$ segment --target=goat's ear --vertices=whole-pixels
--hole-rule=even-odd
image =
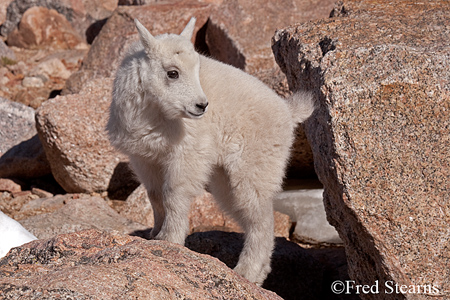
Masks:
[[[195,28],[196,18],[194,17],[192,17],[184,29],[181,33],[180,36],[184,37],[190,40],[191,40]]]
[[[146,49],[153,49],[156,44],[156,40],[146,28],[136,19],[134,19],[135,25],[139,34],[141,42]]]

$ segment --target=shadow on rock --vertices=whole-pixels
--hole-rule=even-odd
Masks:
[[[109,197],[116,200],[126,200],[127,198],[140,184],[135,177],[134,173],[130,168],[128,162],[119,162],[115,167],[112,175],[107,189]]]
[[[344,248],[305,249],[300,246],[283,238],[277,237],[274,252],[272,258],[272,271],[264,283],[263,288],[273,291],[285,299],[359,299],[353,295],[337,295],[333,294],[330,287],[332,282],[336,280],[348,280],[346,257]],[[244,238],[242,233],[215,231],[210,231],[206,232],[199,232],[189,235],[186,240],[186,247],[197,252],[210,255],[217,258],[231,268],[235,267],[239,258],[239,255],[243,247]]]

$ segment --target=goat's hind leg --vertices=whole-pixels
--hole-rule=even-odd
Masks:
[[[272,253],[274,246],[274,238],[273,231],[274,226],[272,198],[275,192],[271,193],[266,187],[261,189],[251,181],[246,179],[240,181],[237,185],[233,186],[227,173],[222,169],[217,169],[212,178],[210,187],[214,196],[220,203],[222,207],[236,219],[241,226],[245,233],[244,247],[240,255],[238,263],[234,270],[241,275],[256,284],[261,285],[271,270],[270,263]]]
[[[274,227],[272,197],[263,199],[254,191],[249,194],[249,189],[255,188],[250,184],[246,187],[238,187],[237,189],[245,189],[245,194],[241,195],[240,191],[235,191],[236,203],[237,208],[232,212],[244,230],[245,234],[245,238],[244,247],[240,255],[238,263],[234,270],[256,284],[261,285],[271,270],[270,264],[272,252],[274,247]],[[246,202],[245,205],[240,205],[242,202]]]

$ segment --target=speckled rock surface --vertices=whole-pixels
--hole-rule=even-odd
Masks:
[[[113,149],[108,140],[105,128],[108,116],[108,111],[111,98],[111,80],[105,79],[93,81],[79,94],[59,97],[46,101],[39,109],[36,115],[38,133],[49,161],[53,175],[60,185],[69,193],[104,191],[114,192],[129,185],[136,187],[134,178],[127,166],[127,158]]]
[[[39,298],[52,299],[212,299],[282,299],[275,294],[258,287],[238,275],[214,258],[191,251],[181,246],[161,241],[149,241],[116,233],[106,233],[94,230],[90,230],[71,234],[61,235],[51,239],[34,241],[11,251],[7,256],[0,261],[0,297],[8,299],[35,299]]]
[[[53,237],[60,234],[65,234],[90,229],[95,229],[109,231],[115,230],[123,234],[129,234],[148,229],[148,227],[125,218],[109,207],[104,198],[80,194],[69,194],[64,196],[57,196],[37,204],[36,207],[40,204],[40,208],[33,207],[36,212],[39,208],[43,211],[48,210],[51,212],[38,214],[21,220],[19,220],[23,227],[40,239],[45,239]],[[29,205],[22,210],[28,210],[28,215],[33,208]]]
[[[450,200],[449,196],[450,158],[450,76],[448,71],[450,67],[450,4],[446,1],[430,1],[415,3],[408,1],[345,1],[337,6],[331,19],[289,27],[276,33],[273,48],[277,61],[286,73],[291,89],[306,88],[314,91],[319,99],[319,108],[307,124],[307,135],[312,144],[316,170],[325,188],[325,205],[329,221],[336,227],[346,246],[350,274],[358,283],[373,285],[378,279],[380,286],[380,294],[365,294],[360,296],[365,299],[448,299],[450,294]],[[385,293],[385,282],[409,286],[429,286],[428,291],[397,293]]]

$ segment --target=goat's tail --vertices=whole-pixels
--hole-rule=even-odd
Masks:
[[[286,99],[289,105],[291,112],[293,121],[296,123],[301,123],[308,119],[311,116],[315,109],[315,101],[312,93],[304,91],[298,91]]]

